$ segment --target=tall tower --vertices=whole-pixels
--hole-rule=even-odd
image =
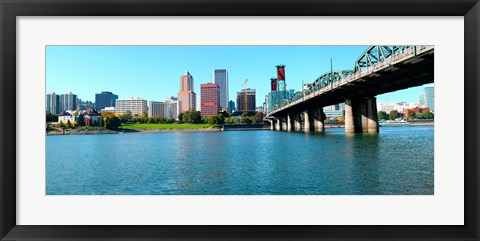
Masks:
[[[276,66],[277,70],[277,90],[280,91],[285,91],[286,87],[285,80],[285,65],[278,65]]]
[[[283,100],[286,99],[288,99],[286,93],[285,71],[285,68],[286,66],[282,64],[276,66],[277,70],[277,91],[276,102],[279,103]]]
[[[118,95],[113,94],[112,92],[106,91],[102,91],[101,93],[97,93],[95,96],[95,109],[98,111],[105,108],[106,107],[115,107],[116,100],[118,99]]]
[[[434,86],[428,86],[424,88],[425,98],[425,106],[427,106],[433,113],[435,108],[434,105]]]
[[[216,69],[213,71],[214,79],[214,83],[218,85],[220,92],[220,98],[219,103],[222,110],[227,110],[228,108],[229,95],[228,94],[228,71],[225,69]]]
[[[202,84],[200,85],[201,93],[201,116],[204,117],[216,115],[220,112],[220,105],[219,101],[220,93],[219,86],[216,84],[212,83],[208,83],[206,84]]]
[[[195,111],[196,109],[196,94],[194,91],[194,79],[192,75],[186,70],[184,74],[180,78],[180,90],[178,93],[178,100],[180,108],[180,113],[183,113],[189,111]]]
[[[52,114],[59,114],[59,95],[55,94],[55,92],[53,92],[46,95],[46,111]]]

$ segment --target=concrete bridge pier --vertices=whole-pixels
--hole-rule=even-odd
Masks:
[[[309,132],[314,130],[313,125],[313,112],[312,110],[308,110],[304,112],[304,120],[305,118],[304,125],[304,130],[305,132]]]
[[[323,109],[321,106],[320,108],[313,110],[313,122],[314,130],[317,132],[324,132],[324,126],[323,113]]]
[[[286,116],[282,116],[281,118],[280,116],[281,124],[281,130],[287,130],[287,118]]]
[[[367,97],[369,98],[351,99],[345,99],[345,133],[378,133],[378,120],[376,108],[376,97]]]
[[[370,97],[368,98],[367,99],[367,108],[368,114],[367,112],[368,129],[368,133],[378,133],[379,131],[378,118],[377,105],[376,101],[376,97]]]
[[[294,130],[293,123],[293,115],[291,114],[287,114],[287,131],[292,131]]]
[[[280,117],[276,119],[276,130],[280,131],[281,129],[282,131],[282,127],[281,118]]]
[[[271,119],[267,120],[270,122],[270,128],[271,130],[275,130],[274,121],[275,120],[269,120]]]
[[[300,113],[296,113],[295,115],[294,113],[294,130],[297,131],[301,131],[301,115]]]
[[[348,133],[355,133],[356,130],[354,120],[354,113],[353,103],[352,99],[345,99],[345,132]]]

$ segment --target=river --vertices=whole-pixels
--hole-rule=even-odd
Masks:
[[[261,130],[253,131],[196,132],[84,135],[46,136],[46,195],[53,195],[197,195],[377,195],[381,194],[410,195],[434,195],[434,126],[407,126],[405,127],[381,127],[379,134],[345,134],[343,128],[328,128],[325,133],[310,133]]]

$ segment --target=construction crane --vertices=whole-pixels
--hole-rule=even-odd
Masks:
[[[245,79],[242,86],[243,86],[243,89],[246,89],[247,85],[248,79]]]

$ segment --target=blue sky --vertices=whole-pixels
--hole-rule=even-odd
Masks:
[[[300,89],[303,83],[313,82],[316,77],[330,70],[330,58],[333,58],[333,70],[353,69],[355,61],[368,46],[46,46],[46,88],[47,92],[65,93],[72,92],[82,99],[95,101],[95,94],[104,91],[110,91],[116,94],[121,98],[140,97],[149,100],[163,100],[170,96],[176,96],[179,89],[179,79],[186,69],[194,76],[194,85],[195,91],[199,96],[201,83],[213,82],[213,69],[227,69],[229,73],[229,99],[236,101],[236,92],[241,90],[244,80],[248,78],[248,87],[256,89],[257,93],[257,107],[264,103],[264,94],[270,90],[270,77],[276,77],[276,70],[275,65],[282,64],[286,65],[285,69],[287,88]],[[377,96],[377,102],[418,102],[418,94],[423,91],[423,87],[415,87],[408,89]]]

